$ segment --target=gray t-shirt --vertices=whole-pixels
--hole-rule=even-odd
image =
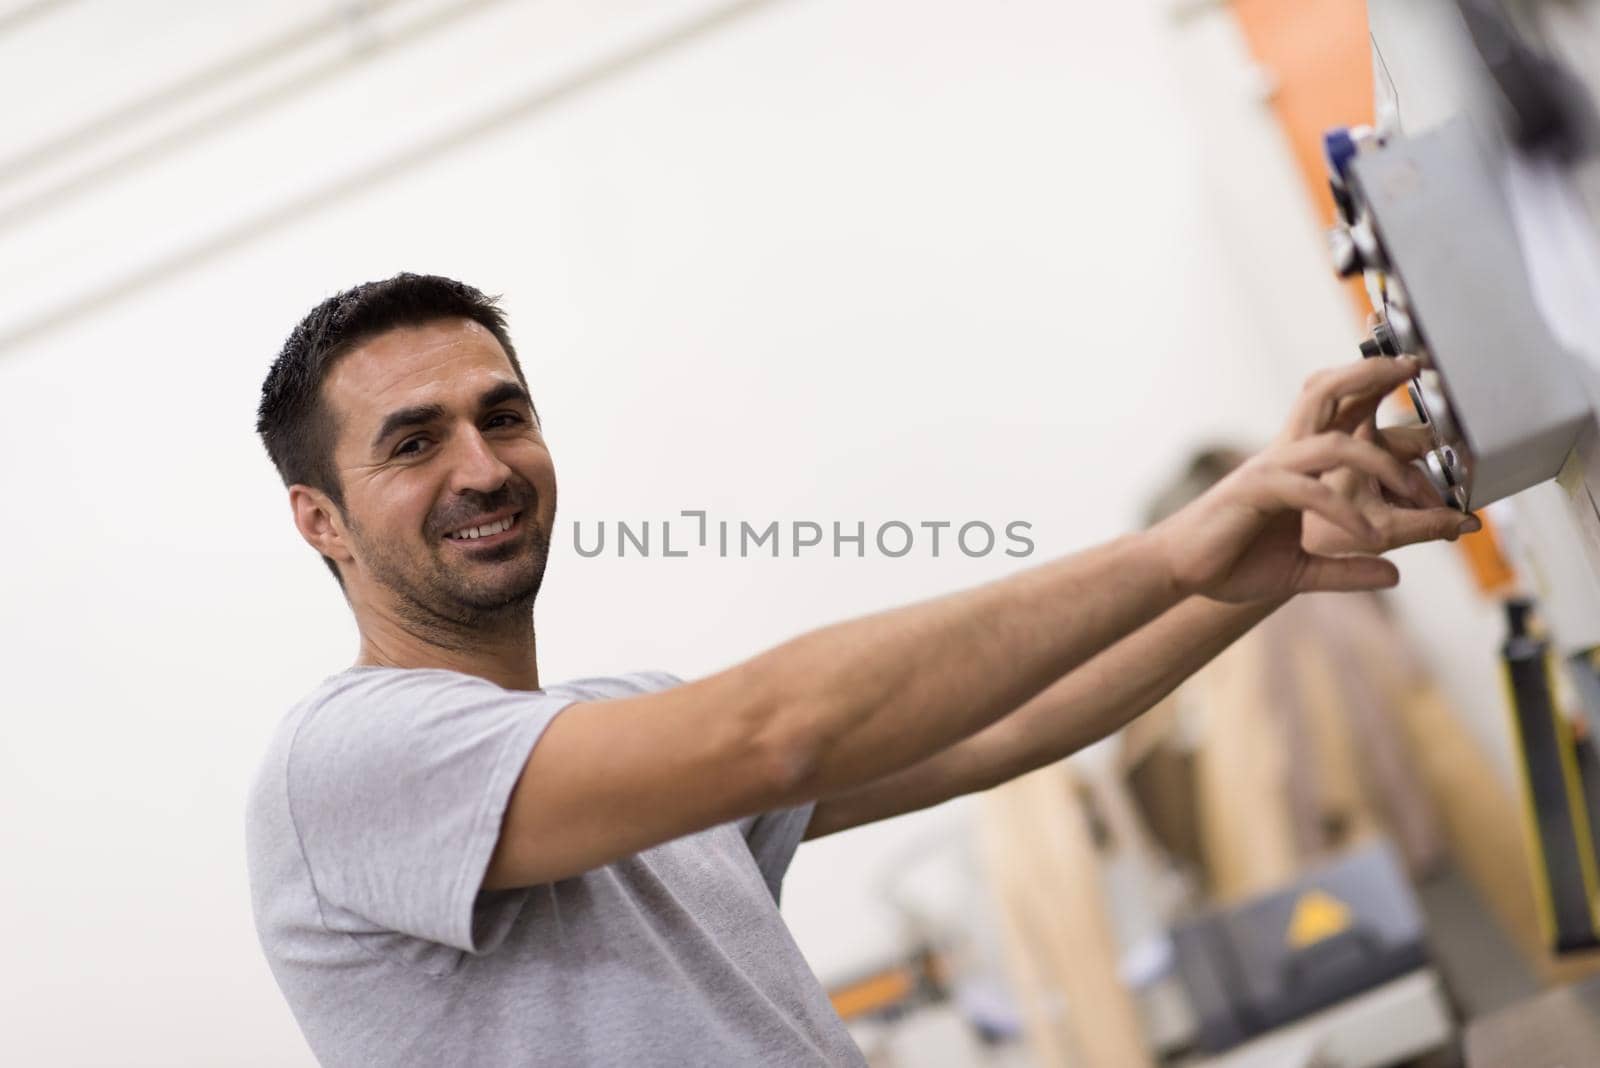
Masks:
[[[580,680],[534,692],[508,691],[486,680],[453,672],[362,667],[331,677],[291,711],[279,728],[251,790],[245,828],[256,926],[272,970],[314,1052],[324,1065],[535,1065],[864,1065],[863,1060],[779,916],[780,883],[809,819],[810,806],[768,813],[680,838],[573,878],[511,891],[478,892],[511,790],[545,727],[568,704],[662,690],[679,682],[663,672]]]

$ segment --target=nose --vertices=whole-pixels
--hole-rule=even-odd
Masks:
[[[487,495],[496,491],[507,483],[511,475],[511,470],[475,426],[458,435],[451,473],[453,490],[457,493],[473,491]]]

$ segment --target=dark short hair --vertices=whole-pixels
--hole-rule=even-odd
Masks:
[[[441,276],[402,273],[388,279],[363,283],[323,300],[297,324],[277,356],[263,383],[256,428],[285,486],[303,484],[325,492],[343,513],[344,499],[333,457],[337,429],[322,397],[322,384],[334,362],[357,346],[389,330],[454,318],[471,319],[486,328],[502,346],[519,380],[527,385],[497,299],[467,284]],[[342,586],[343,578],[333,560],[323,558]]]

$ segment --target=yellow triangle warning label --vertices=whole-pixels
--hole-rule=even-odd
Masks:
[[[1320,890],[1314,889],[1302,895],[1297,902],[1288,927],[1287,936],[1288,945],[1296,949],[1303,948],[1343,932],[1351,926],[1351,915],[1349,907],[1333,896]]]

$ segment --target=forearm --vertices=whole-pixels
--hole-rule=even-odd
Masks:
[[[1081,665],[998,722],[921,763],[854,790],[830,796],[818,806],[806,836],[815,837],[936,805],[957,796],[989,788],[1065,757],[1111,733],[1150,708],[1278,606],[1280,601],[1231,606],[1194,596]]]
[[[730,672],[746,694],[754,695],[754,716],[773,747],[790,754],[797,767],[795,799],[810,799],[850,789],[904,769],[988,727],[1100,652],[1171,608],[1183,596],[1165,567],[1158,543],[1144,535],[1135,535],[971,590],[814,631],[759,656]]]
[[[994,784],[1063,758],[1111,734],[1153,706],[1283,604],[1282,600],[1227,605],[1196,596],[1188,599],[1071,672],[991,728],[994,735],[991,760]]]

